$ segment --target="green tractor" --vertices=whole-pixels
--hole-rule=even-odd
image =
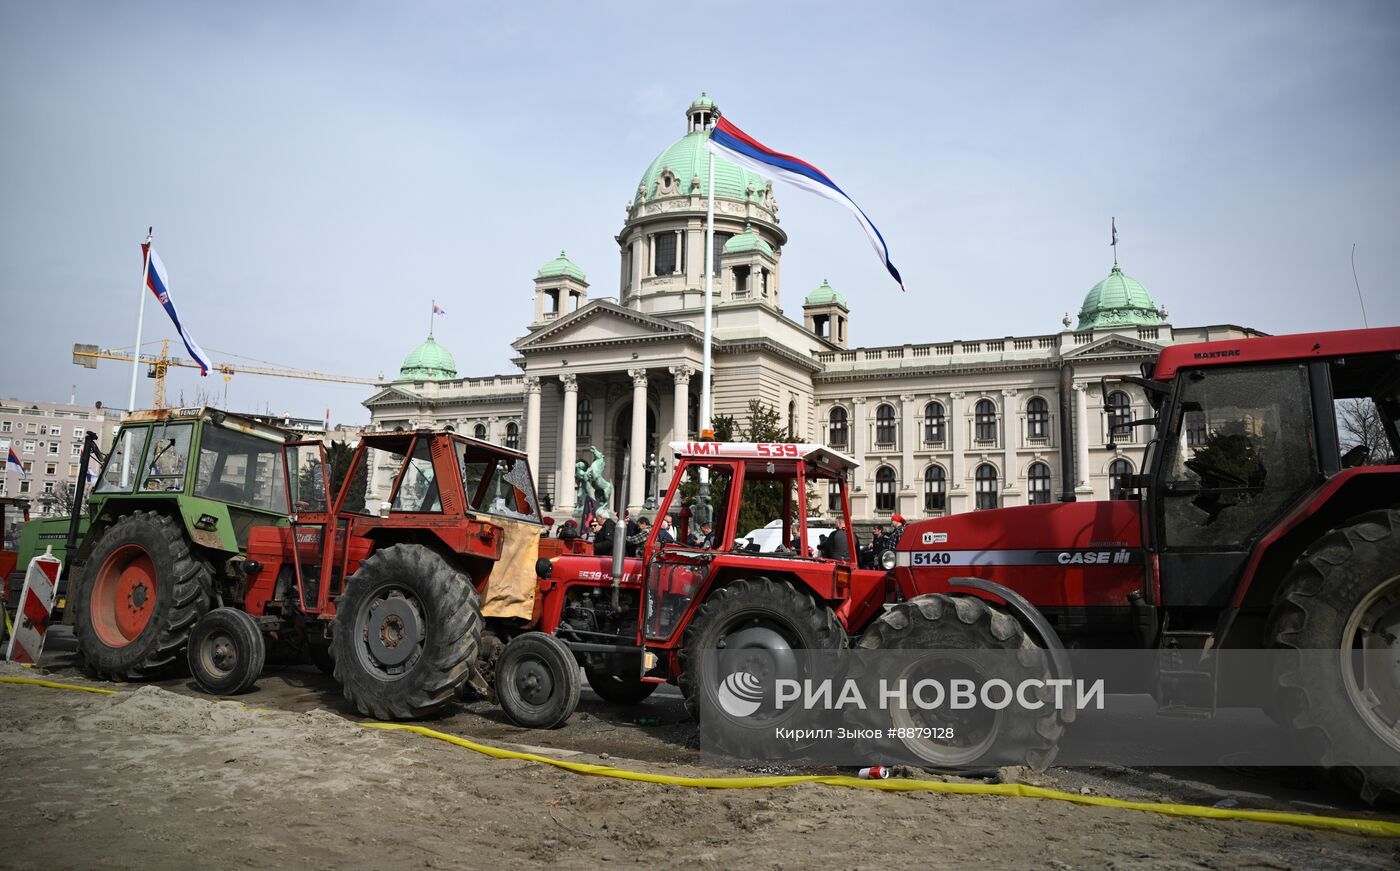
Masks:
[[[184,659],[184,649],[194,623],[210,608],[241,602],[244,585],[244,556],[250,527],[287,524],[282,445],[289,437],[285,431],[233,413],[198,407],[136,412],[125,419],[79,517],[31,522],[22,535],[19,557],[23,561],[49,544],[68,561],[65,622],[74,624],[80,651],[91,668],[107,678],[134,679],[151,676]]]

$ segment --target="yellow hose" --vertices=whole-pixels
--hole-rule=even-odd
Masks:
[[[670,775],[633,771],[609,766],[562,760],[541,755],[494,747],[421,726],[399,723],[364,722],[358,725],[372,729],[408,732],[453,744],[493,758],[520,760],[545,764],[579,774],[650,783],[709,789],[780,788],[807,783],[898,792],[924,791],[960,795],[986,795],[1057,800],[1076,804],[1155,813],[1170,816],[1217,820],[1237,820],[1292,825],[1375,836],[1400,837],[1400,823],[1380,820],[1312,815],[1277,811],[1258,811],[1169,803],[1131,801],[1079,794],[1021,784],[950,783],[939,781],[907,779],[867,780],[841,775],[817,775],[706,777]],[[108,694],[117,691],[25,678],[0,676],[0,682]]]

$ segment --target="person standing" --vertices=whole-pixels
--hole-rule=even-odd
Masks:
[[[657,540],[659,545],[672,544],[676,543],[672,519],[669,514],[663,514],[660,519],[660,527]]]

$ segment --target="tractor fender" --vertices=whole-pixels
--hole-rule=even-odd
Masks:
[[[963,587],[987,593],[1003,599],[1020,620],[1036,634],[1049,655],[1053,676],[1057,679],[1073,679],[1072,667],[1066,650],[1054,629],[1039,610],[1021,594],[1001,584],[979,578],[955,577],[948,580],[949,587]],[[1076,715],[1072,707],[1061,712],[1062,721],[1072,722]]]

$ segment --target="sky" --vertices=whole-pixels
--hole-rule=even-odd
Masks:
[[[850,300],[852,344],[881,345],[1052,333],[1110,267],[1109,218],[1117,218],[1120,262],[1183,327],[1230,322],[1273,333],[1352,328],[1369,325],[1400,325],[1400,4],[1392,2],[1022,2],[706,3],[688,7],[633,3],[303,2],[291,3],[11,2],[0,4],[0,248],[0,397],[127,406],[130,364],[71,365],[73,343],[131,348],[141,285],[139,244],[151,226],[185,325],[216,361],[390,377],[429,329],[433,299],[449,313],[433,326],[464,376],[515,372],[510,346],[532,319],[534,272],[563,248],[590,276],[590,298],[616,296],[623,211],[650,161],[685,131],[685,108],[703,89],[737,125],[767,144],[819,166],[857,200],[883,233],[908,292],[890,281],[851,214],[833,203],[775,184],[784,231],[782,306],[800,320],[802,296],[826,279]],[[169,400],[365,423],[370,387],[174,371]],[[177,334],[153,302],[145,307],[146,351]],[[137,406],[149,405],[152,381],[140,378]]]

